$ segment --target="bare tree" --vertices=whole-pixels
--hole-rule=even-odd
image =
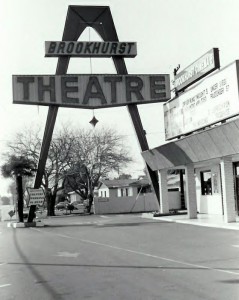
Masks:
[[[105,128],[100,131],[98,130],[79,130],[75,133],[74,152],[72,158],[70,167],[66,175],[65,185],[69,186],[84,199],[89,199],[88,212],[90,212],[93,200],[93,195],[94,189],[98,184],[100,178],[105,178],[111,171],[117,171],[132,161],[127,148],[123,142],[123,137],[116,133],[114,129]]]
[[[74,191],[79,194],[84,199],[89,199],[88,211],[90,211],[93,200],[93,193],[94,189],[98,184],[100,178],[104,178],[112,171],[118,171],[126,164],[132,161],[127,149],[123,143],[123,138],[112,129],[104,129],[100,131],[94,130],[71,130],[66,125],[53,136],[51,143],[45,168],[42,183],[46,193],[48,211],[48,215],[54,215],[54,208],[57,194],[59,190]],[[6,156],[14,154],[33,159],[36,169],[38,163],[41,145],[41,139],[39,136],[40,131],[32,128],[17,134],[15,138],[9,145],[9,151]]]
[[[48,208],[48,215],[54,215],[54,208],[57,194],[59,191],[64,189],[65,174],[69,168],[70,163],[72,159],[73,154],[74,142],[74,134],[68,128],[64,127],[62,130],[55,134],[51,143],[49,151],[42,184],[47,192],[46,194],[48,199],[47,198]]]
[[[48,155],[48,157],[42,181],[42,186],[44,187],[46,194],[47,205],[48,211],[48,215],[54,215],[54,209],[57,192],[63,188],[64,180],[64,175],[69,165],[70,158],[72,154],[71,148],[73,145],[72,141],[73,141],[72,135],[69,129],[64,127],[55,134],[51,143]],[[9,156],[13,154],[20,155],[24,157],[32,159],[36,168],[37,168],[40,152],[41,146],[40,129],[31,128],[20,133],[17,133],[13,141],[8,144],[9,152],[4,156]]]

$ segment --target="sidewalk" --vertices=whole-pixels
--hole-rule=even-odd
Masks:
[[[147,218],[160,221],[176,222],[177,223],[193,225],[199,226],[210,227],[228,229],[235,230],[239,230],[239,217],[237,217],[236,222],[230,223],[225,223],[224,220],[223,216],[213,215],[203,214],[199,214],[197,215],[198,219],[188,219],[188,215],[174,215],[158,217],[153,217],[153,213],[143,213],[142,216],[143,218]]]

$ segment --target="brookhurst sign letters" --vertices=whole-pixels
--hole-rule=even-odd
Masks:
[[[134,57],[137,55],[136,42],[89,42],[67,41],[46,41],[45,44],[45,56],[48,57],[71,56],[78,57],[109,57],[113,56],[130,57]]]
[[[152,75],[52,75],[13,75],[13,103],[20,104],[51,105],[55,105],[67,107],[86,108],[97,108],[119,106],[131,104],[138,104],[158,102],[164,102],[170,99],[170,82],[169,75],[165,74]]]

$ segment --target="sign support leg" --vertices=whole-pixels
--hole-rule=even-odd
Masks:
[[[50,106],[48,111],[48,115],[45,128],[41,150],[39,161],[38,163],[38,167],[35,180],[34,187],[36,189],[40,187],[41,185],[47,158],[50,145],[53,133],[55,123],[57,115],[58,110],[58,106]],[[32,222],[34,218],[36,207],[36,205],[31,205],[29,211],[28,222]]]
[[[138,140],[141,150],[142,151],[150,150],[149,149],[145,131],[143,128],[138,110],[137,106],[135,105],[127,105],[128,109]],[[160,205],[160,202],[159,188],[158,177],[156,171],[151,170],[151,169],[146,162],[146,167],[148,175],[157,198],[158,201]]]

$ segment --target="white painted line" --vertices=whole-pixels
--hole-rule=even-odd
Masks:
[[[106,247],[113,249],[120,250],[126,252],[133,253],[138,255],[142,255],[148,257],[150,257],[166,261],[175,263],[192,267],[202,269],[220,272],[229,274],[238,275],[239,277],[239,273],[227,270],[224,270],[219,268],[215,268],[189,263],[182,261],[172,259],[159,256],[146,253],[128,249],[110,245],[93,241],[82,239],[78,239],[70,236],[59,234],[58,235],[58,236],[66,238],[78,240],[82,242],[93,244]]]
[[[0,288],[7,287],[7,286],[11,286],[11,284],[3,284],[5,285],[0,285]]]
[[[231,246],[239,248],[239,245],[233,245]]]
[[[0,266],[5,265],[7,264],[5,263],[0,263]]]
[[[78,257],[80,253],[76,253],[66,252],[59,252],[54,256],[65,257],[74,258]]]

